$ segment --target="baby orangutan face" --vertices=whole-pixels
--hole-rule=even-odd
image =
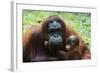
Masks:
[[[71,35],[71,37],[70,35],[66,41],[66,51],[70,51],[77,47],[78,45],[79,47],[79,40],[77,36]]]

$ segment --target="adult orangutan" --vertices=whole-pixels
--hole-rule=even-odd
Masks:
[[[27,31],[23,37],[23,62],[27,62],[42,61],[49,61],[66,60],[75,60],[86,59],[90,59],[91,57],[90,51],[83,40],[82,39],[72,28],[67,27],[65,23],[62,19],[57,16],[53,15],[55,16],[51,16],[44,20],[43,24],[42,22],[42,27],[32,28]],[[73,45],[69,46],[71,48],[68,48],[68,42],[70,44],[69,42],[73,42],[71,43],[75,45]],[[71,38],[70,38],[71,36],[75,36]],[[74,38],[74,42],[72,41]],[[76,50],[76,51],[73,50],[77,49]],[[70,49],[72,50],[67,50]]]

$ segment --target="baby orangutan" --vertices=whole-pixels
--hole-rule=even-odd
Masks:
[[[71,35],[71,37],[70,35],[66,41],[66,49],[64,50],[59,50],[60,56],[61,57],[63,58],[61,59],[72,60],[80,60],[81,58],[80,50],[79,45],[79,40],[77,36],[73,35]]]

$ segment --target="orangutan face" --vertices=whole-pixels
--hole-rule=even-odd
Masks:
[[[63,34],[62,29],[63,29],[60,22],[58,22],[55,20],[52,21],[51,20],[48,26],[48,35],[49,39],[48,37],[48,43],[50,47],[51,50],[56,50],[61,48],[63,43]]]

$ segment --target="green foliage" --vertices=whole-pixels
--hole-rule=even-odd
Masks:
[[[91,13],[87,13],[75,12],[66,12],[52,11],[39,11],[27,10],[23,10],[22,13],[23,14],[22,17],[23,22],[22,20],[23,26],[23,34],[26,30],[27,32],[27,29],[29,25],[34,25],[32,26],[37,25],[41,25],[41,24],[45,18],[46,18],[52,15],[57,15],[63,19],[66,23],[67,24],[73,27],[73,29],[75,29],[85,41],[87,43],[90,45],[91,39]]]

